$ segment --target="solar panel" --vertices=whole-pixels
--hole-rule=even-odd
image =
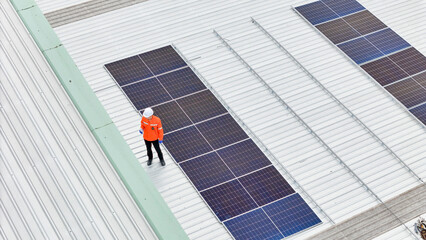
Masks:
[[[274,166],[270,166],[266,168],[255,172],[240,178],[239,180],[244,187],[254,199],[259,206],[262,206],[266,204],[282,198],[295,192],[291,186],[287,182],[277,170]]]
[[[370,34],[366,36],[366,39],[370,42],[383,53],[387,54],[406,48],[410,46],[408,43],[393,31],[388,28],[383,30]]]
[[[228,112],[223,106],[210,91],[204,91],[176,100],[182,108],[187,114],[191,120],[195,123],[226,113]]]
[[[315,26],[320,31],[326,36],[334,43],[337,44],[357,37],[362,36],[354,29],[342,19],[337,19],[337,20],[324,23]]]
[[[310,3],[302,6],[296,7],[296,10],[300,12],[310,23],[314,25],[317,24],[330,20],[340,17],[338,15],[323,3],[321,1],[317,1],[317,2]]]
[[[156,78],[151,78],[153,79],[149,79],[122,87],[123,90],[134,105],[136,109],[140,110],[151,106],[159,104],[163,102],[168,101],[172,99],[160,84]]]
[[[286,237],[291,235],[302,230],[313,226],[321,222],[320,220],[300,196],[299,194],[294,194],[290,196],[278,201],[264,207],[263,208],[268,216],[269,216],[278,228],[284,235]]]
[[[369,33],[374,32],[387,27],[385,24],[372,14],[368,11],[363,11],[344,17],[343,20],[345,21],[358,32],[362,35],[365,35]]]
[[[422,122],[426,125],[426,104],[422,104],[424,105],[421,105],[410,110],[410,112],[414,115]]]
[[[107,64],[105,66],[110,74],[111,74],[119,85],[123,85],[127,84],[153,76],[153,75],[138,56],[134,56],[119,61]]]
[[[296,7],[295,9],[330,40],[380,84],[391,94],[410,110],[417,105],[421,105],[426,102],[424,97],[425,85],[423,76],[416,77],[416,75],[426,70],[426,57],[413,47],[405,40],[376,17],[355,0],[323,0]],[[324,6],[331,8],[333,12],[341,16],[337,17],[324,10]],[[414,111],[417,118],[424,123],[422,114]],[[352,30],[356,31],[361,37],[357,36]],[[332,20],[322,24],[317,24],[328,20]],[[405,81],[396,82],[403,79]]]
[[[170,45],[165,47],[148,52],[139,55],[152,72],[157,75],[179,68],[186,66],[185,62],[176,52]]]
[[[161,116],[161,119],[164,131],[166,133],[173,131],[186,126],[192,125],[192,122],[190,120],[174,100],[170,102],[166,103],[153,107],[154,113],[157,116]]]
[[[210,144],[216,149],[248,138],[247,134],[243,131],[236,121],[228,114],[223,116],[204,122],[197,124],[197,127]]]
[[[224,223],[230,231],[234,237],[238,240],[247,240],[270,239],[281,239],[285,236],[282,235],[262,209],[257,209],[246,214],[239,216]]]
[[[181,97],[207,88],[205,86],[192,71],[190,68],[183,68],[185,69],[178,70],[164,75],[158,76],[159,81],[163,84],[164,88],[168,91],[173,98]]]
[[[219,185],[215,187],[201,192],[201,194],[220,220],[223,221],[246,212],[253,209],[257,207],[256,203],[252,199],[248,194],[238,180],[235,180]]]
[[[203,190],[234,178],[234,176],[217,154],[216,152],[213,152],[182,163],[180,165],[190,179],[199,191]]]
[[[340,49],[348,55],[352,60],[358,64],[360,64],[374,59],[383,56],[384,54],[378,49],[374,46],[366,39],[363,37],[356,39],[337,45]]]
[[[388,58],[387,57],[362,65],[361,67],[378,82],[382,85],[382,86],[387,85],[403,78],[408,77],[408,74],[405,72],[398,66]]]
[[[408,108],[415,106],[424,102],[426,102],[426,89],[425,89],[418,83],[414,80],[410,78],[405,80],[398,82],[386,87],[386,91],[387,90],[396,98],[403,104]]]
[[[221,221],[226,221],[225,224],[236,239],[271,239],[284,237],[275,225],[258,205],[268,206],[279,199],[288,197],[294,191],[274,167],[268,159],[227,111],[225,107],[183,61],[172,47],[168,46],[139,55],[143,62],[155,75],[145,79],[126,82],[127,85],[121,87],[135,107],[140,110],[150,106],[154,108],[154,113],[161,118],[165,133],[164,144],[167,150],[199,192],[205,201]],[[117,75],[112,77],[125,80],[128,73],[124,71],[118,71]]]
[[[414,81],[415,80],[421,85],[425,88],[426,88],[426,72],[422,72],[424,73],[421,73],[417,75],[413,76]]]
[[[177,162],[180,162],[190,158],[196,157],[200,155],[208,152],[213,150],[196,128],[192,125],[191,127],[185,128],[181,130],[167,134],[167,138],[164,139],[164,143],[170,153]]]
[[[391,60],[396,64],[404,71],[410,75],[413,75],[426,70],[426,57],[417,50],[414,48],[409,48],[403,51],[390,55],[389,58]]]
[[[268,159],[252,140],[248,138],[248,140],[226,147],[217,151],[220,156],[229,167],[236,176],[240,176],[261,168],[262,168],[272,164]]]
[[[322,2],[330,8],[337,14],[342,17],[343,16],[360,11],[364,10],[365,8],[355,0],[322,0]]]

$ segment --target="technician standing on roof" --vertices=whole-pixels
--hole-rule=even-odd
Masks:
[[[149,166],[152,164],[153,156],[151,145],[153,145],[157,153],[160,160],[162,166],[165,166],[165,162],[163,158],[163,155],[160,148],[160,145],[163,141],[163,130],[160,118],[153,115],[153,110],[150,108],[146,108],[143,113],[143,116],[141,122],[141,127],[139,131],[143,136],[147,148],[148,160],[147,166]]]

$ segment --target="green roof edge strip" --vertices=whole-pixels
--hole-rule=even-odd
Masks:
[[[106,155],[152,228],[159,239],[189,239],[187,235],[148,176],[139,163],[132,151],[81,73],[41,11],[34,0],[10,0],[17,12],[58,78],[77,109]]]

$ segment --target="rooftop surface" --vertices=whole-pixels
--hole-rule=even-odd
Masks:
[[[425,127],[409,114],[406,109],[296,14],[292,8],[310,1],[268,1],[148,1],[108,11],[54,28],[60,39],[146,171],[185,231],[191,239],[227,239],[232,238],[222,224],[218,221],[172,158],[166,154],[167,167],[162,168],[157,164],[147,168],[145,148],[138,132],[140,117],[103,67],[105,64],[167,45],[173,44],[233,112],[234,117],[259,146],[265,146],[264,151],[283,176],[294,181],[290,182],[322,220],[324,224],[289,238],[305,239],[344,222],[423,184],[426,174],[426,140]],[[422,53],[426,54],[425,34],[426,6],[424,1],[374,1],[360,0],[362,4],[386,24]],[[376,235],[377,239],[416,239],[410,231],[412,219],[397,222],[398,227],[382,236]],[[54,16],[64,8],[76,4],[83,4],[88,1],[50,1],[38,0],[38,4],[45,14]],[[424,207],[419,209],[417,216],[426,212]],[[392,229],[382,229],[381,233]]]

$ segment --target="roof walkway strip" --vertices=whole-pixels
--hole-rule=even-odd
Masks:
[[[56,35],[54,31],[34,1],[30,0],[21,1],[17,0],[10,0],[13,6],[46,59],[53,71],[86,124],[90,131],[116,171],[132,197],[159,239],[188,239],[187,235],[184,231],[150,179],[141,166],[118,130],[68,53]]]

